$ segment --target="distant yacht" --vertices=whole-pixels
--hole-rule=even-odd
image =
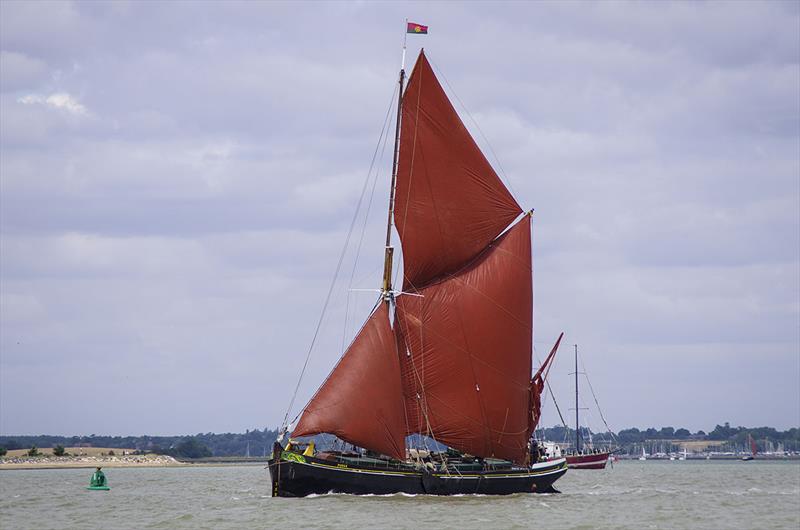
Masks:
[[[604,469],[608,463],[611,452],[609,449],[604,450],[600,449],[596,449],[581,445],[579,414],[578,379],[578,346],[574,344],[575,352],[575,421],[576,423],[575,430],[576,437],[574,453],[566,455],[567,464],[570,469]],[[589,431],[590,441],[591,446],[591,431]],[[602,416],[598,402],[598,410]],[[596,396],[594,401],[597,403]],[[594,393],[592,389],[593,397]]]
[[[749,440],[751,450],[751,454],[743,456],[741,460],[745,461],[749,461],[754,459],[757,452],[757,447],[755,442],[750,434],[748,432],[748,442]]]
[[[642,448],[642,456],[640,456],[638,460],[643,461],[647,460],[647,457],[644,446]]]

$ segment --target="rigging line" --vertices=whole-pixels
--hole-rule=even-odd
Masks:
[[[587,404],[583,396],[580,396],[579,401],[582,409],[586,411],[581,418],[582,422],[581,428],[585,428],[587,431],[590,430],[591,422],[592,424],[591,408],[587,406]]]
[[[535,433],[543,428],[541,426],[543,423],[545,415],[545,407],[547,403],[548,392],[544,389],[541,396],[540,407],[540,413],[536,426],[532,431],[532,434],[535,435]]]
[[[311,354],[317,338],[340,271],[360,211],[377,155],[380,146],[381,138],[379,138],[372,159],[368,172],[363,185],[356,209],[353,215],[345,242],[342,249],[322,310],[297,383],[285,415],[283,424],[281,430],[285,430],[288,425],[287,421],[291,410],[298,394],[301,383],[309,362]],[[391,112],[391,104],[387,112],[387,114]]]
[[[373,280],[378,272],[382,269],[383,265],[381,263],[377,263],[373,268],[367,271],[358,278],[354,283],[354,285],[363,285],[365,289],[370,289],[370,287],[365,286],[365,283],[368,279]],[[372,289],[378,291],[381,289]]]
[[[550,385],[549,381],[545,380],[548,390],[549,391],[552,398],[562,424],[565,428],[568,427],[565,421],[555,398],[555,396],[550,386]]]
[[[412,375],[412,381],[416,383],[415,394],[419,394],[419,398],[416,400],[417,406],[417,425],[419,422],[419,413],[421,412],[425,420],[428,431],[432,438],[432,430],[427,412],[427,399],[423,386],[422,381],[424,377],[424,347],[422,331],[422,320],[420,320],[419,332],[420,340],[420,350],[423,374],[420,376],[420,369],[417,368],[411,348],[410,336],[411,330],[407,328],[400,323],[402,319],[400,316],[403,312],[398,315],[398,325],[406,350],[406,359],[410,362]],[[408,282],[412,289],[416,291],[414,285]],[[396,307],[396,313],[400,309]]]
[[[486,143],[494,158],[504,178],[503,179],[510,189],[513,195],[517,195],[510,180],[503,167],[491,143],[483,132],[480,126],[456,92],[450,84],[447,78],[432,58],[428,54],[428,57],[431,63],[436,69],[437,73],[443,78],[448,88],[455,97],[472,122],[476,127],[481,136]]]
[[[422,413],[428,431],[428,435],[435,443],[439,444],[434,433],[430,420],[428,412],[428,399],[423,385],[424,373],[424,347],[422,325],[419,326],[420,341],[420,355],[422,358],[422,376],[416,365],[413,352],[411,352],[410,331],[398,323],[403,341],[409,355],[406,356],[411,365],[412,379],[416,384],[415,393],[421,396],[417,400],[417,411]],[[419,423],[419,417],[417,417],[417,423]],[[410,285],[413,289],[413,284]]]
[[[350,300],[352,294],[349,288],[346,294],[345,315],[342,334],[342,338],[341,351],[344,352],[345,350],[345,344],[347,333],[347,328],[349,312]]]
[[[345,311],[345,317],[342,341],[342,351],[344,351],[349,314],[350,288],[352,288],[355,275],[366,229],[378,179],[380,172],[380,165],[378,165],[375,174],[369,199],[365,213],[364,220],[354,259],[348,286],[347,303]],[[392,122],[391,115],[391,111],[394,105],[395,94],[399,88],[395,86],[390,99],[390,104],[384,122],[370,168],[374,165],[378,149],[381,144],[381,137],[383,141],[380,154],[380,160],[383,160],[384,155],[389,136],[388,132]]]
[[[616,441],[616,436],[608,424],[603,414],[598,401],[595,394],[587,373],[583,362],[581,357],[581,366],[583,369],[584,376],[589,387],[597,407],[600,417],[608,431]]]

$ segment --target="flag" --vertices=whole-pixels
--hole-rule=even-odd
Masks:
[[[426,26],[411,22],[407,22],[407,33],[418,34],[428,34],[428,26]]]

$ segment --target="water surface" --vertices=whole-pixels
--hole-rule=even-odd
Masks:
[[[396,495],[359,497],[344,495],[325,495],[301,499],[271,499],[269,477],[263,466],[188,467],[172,468],[106,468],[111,492],[85,491],[92,469],[0,470],[0,529],[84,528],[158,528],[177,529],[210,528],[310,528],[423,528],[572,528],[576,529],[615,528],[657,529],[680,528],[749,528],[800,529],[800,462],[624,461],[605,471],[570,471],[555,484],[563,493],[548,495],[523,494],[501,497],[467,495],[450,497]]]

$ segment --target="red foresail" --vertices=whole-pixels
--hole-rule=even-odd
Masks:
[[[405,443],[406,425],[403,406],[399,362],[394,334],[390,327],[387,304],[381,303],[367,321],[328,378],[304,410],[301,419],[291,436],[297,437],[325,433],[331,433],[348,442],[400,459],[405,459]]]
[[[402,241],[404,268],[404,289],[419,288],[441,276],[455,272],[476,257],[521,213],[521,209],[492,168],[461,121],[436,78],[424,53],[420,53],[403,98],[402,122],[394,220]]]
[[[538,424],[541,414],[541,395],[543,391],[547,375],[551,366],[551,363],[557,351],[564,334],[562,332],[559,336],[554,346],[534,376],[531,381],[530,394],[530,415],[529,436]]]
[[[530,232],[530,216],[526,216],[464,268],[415,292],[421,296],[398,296],[396,330],[399,336],[409,433],[432,434],[437,441],[477,456],[506,458],[522,464],[526,461],[529,428],[532,319],[532,286]]]

